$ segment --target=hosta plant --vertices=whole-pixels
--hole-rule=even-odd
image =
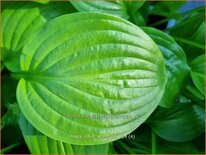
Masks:
[[[184,51],[185,45],[180,46],[170,34],[149,26],[146,21],[156,9],[163,6],[167,7],[166,3],[138,2],[114,1],[104,1],[98,2],[92,1],[50,2],[43,2],[2,2],[2,34],[1,38],[2,60],[2,134],[6,133],[5,128],[11,125],[17,131],[18,139],[11,143],[4,142],[2,153],[6,152],[12,148],[25,143],[31,153],[38,154],[89,154],[134,153],[160,153],[166,151],[157,149],[157,137],[167,146],[176,147],[175,142],[185,143],[194,139],[201,135],[204,130],[204,91],[202,85],[204,77],[204,56],[202,55],[187,63],[187,55]],[[174,14],[179,16],[175,19],[185,22],[185,19],[176,13],[170,13],[164,18],[171,18]],[[152,134],[151,141],[142,141],[147,132]],[[147,128],[141,138],[138,137],[144,128]],[[185,3],[177,5],[172,3],[176,9]],[[155,8],[150,13],[149,9],[150,5]],[[170,33],[175,34],[175,26]],[[128,141],[128,137],[135,139]],[[178,131],[172,130],[178,127]],[[151,149],[147,147],[151,144]],[[189,143],[184,145],[193,145]]]

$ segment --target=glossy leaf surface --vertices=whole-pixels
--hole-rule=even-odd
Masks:
[[[17,92],[17,97],[20,108],[26,118],[35,128],[44,134],[54,139],[65,142],[75,144],[100,144],[116,140],[129,133],[145,121],[157,106],[163,94],[166,80],[165,76],[164,59],[159,49],[149,36],[144,33],[141,29],[130,23],[120,18],[103,14],[91,13],[77,13],[58,17],[50,22],[33,36],[24,48],[21,57],[21,68],[22,72],[15,76],[22,77],[18,85]]]
[[[174,41],[174,39],[165,33],[153,28],[145,27],[143,29],[156,43],[159,47],[164,57],[165,61],[167,77],[167,82],[165,91],[162,99],[160,105],[164,107],[171,107],[172,105],[175,101],[178,96],[179,96],[185,85],[185,81],[187,78],[189,71],[189,67],[186,60],[186,56],[184,52],[180,46]]]

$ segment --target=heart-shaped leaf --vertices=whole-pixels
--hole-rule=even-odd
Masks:
[[[36,154],[107,154],[108,150],[109,144],[93,145],[83,146],[85,145],[73,145],[66,143],[61,142],[50,138],[45,135],[44,135],[37,130],[27,121],[23,115],[22,113],[20,116],[20,125],[24,138],[31,153]]]
[[[67,14],[71,12],[73,12],[72,7],[73,6],[70,6],[68,2],[51,2],[46,5],[33,2],[4,2],[2,16],[2,46],[2,58],[3,62],[8,69],[13,72],[17,72],[20,71],[19,58],[23,47],[27,41],[30,36],[36,31],[42,27],[46,22],[54,18],[63,14]]]
[[[102,0],[100,1],[70,1],[72,4],[78,11],[83,12],[91,12],[104,13],[118,16],[123,18],[128,19],[129,15],[128,17],[127,8],[125,2],[114,0],[116,1],[110,1]]]
[[[154,130],[156,134],[165,139],[170,141],[177,142],[184,142],[189,141],[193,139],[199,135],[204,131],[205,118],[204,113],[204,109],[195,104],[191,104],[189,103],[187,104],[178,104],[172,108],[171,109],[167,109],[159,108],[154,114],[151,118],[150,122],[153,130]]]
[[[24,48],[21,57],[21,68],[22,72],[16,75],[22,77],[17,87],[17,97],[20,108],[26,118],[37,130],[50,137],[57,140],[73,144],[101,144],[116,140],[131,132],[148,118],[158,104],[163,94],[166,80],[164,61],[163,57],[158,47],[147,34],[146,34],[139,28],[129,22],[117,17],[104,14],[92,13],[76,13],[56,18],[48,23],[34,35]]]
[[[176,98],[179,96],[185,85],[185,82],[187,78],[189,71],[189,67],[187,63],[185,54],[181,47],[175,42],[173,38],[161,31],[153,28],[145,27],[143,29],[156,43],[159,47],[164,56],[166,68],[167,78],[167,82],[165,91],[162,99],[161,100],[160,106],[167,107],[171,107],[173,103],[175,103]]]

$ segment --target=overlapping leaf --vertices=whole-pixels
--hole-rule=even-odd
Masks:
[[[205,92],[205,55],[200,55],[200,56],[193,60],[191,64],[191,74],[193,81],[195,85],[198,89],[204,96]]]
[[[172,105],[175,101],[178,96],[179,96],[185,85],[185,82],[187,78],[189,71],[189,67],[187,63],[185,54],[181,47],[175,42],[173,38],[161,31],[153,28],[145,27],[143,29],[156,43],[159,47],[164,56],[166,68],[167,78],[166,91],[165,91],[162,99],[160,105],[164,107],[171,107]]]
[[[145,121],[147,117],[151,114],[158,104],[164,91],[165,83],[165,74],[164,61],[161,53],[155,43],[140,29],[134,25],[120,18],[103,14],[91,13],[76,13],[69,15],[61,16],[49,22],[33,36],[23,50],[21,57],[21,68],[22,72],[18,76],[22,77],[18,85],[17,92],[17,97],[21,110],[26,118],[37,130],[50,137],[57,140],[74,144],[101,144],[118,139],[132,131]]]
[[[165,139],[170,141],[177,142],[184,142],[189,141],[201,134],[204,130],[205,119],[204,114],[204,109],[195,104],[180,104],[170,109],[165,109],[161,108],[156,111],[152,117],[151,124],[152,128],[156,133],[156,134]]]
[[[201,8],[197,8],[197,11],[191,14],[186,18],[176,25],[170,29],[169,30],[170,35],[171,35],[177,39],[178,42],[179,40],[181,44],[180,44],[183,48],[187,55],[189,60],[192,60],[201,54],[203,54],[205,51],[205,46],[204,48],[205,40],[205,20],[204,11],[205,13],[204,7],[199,7]]]
[[[45,135],[44,135],[37,130],[27,121],[23,115],[22,113],[20,119],[20,124],[23,135],[26,142],[28,146],[31,153],[36,154],[107,154],[108,150],[109,144],[93,145],[83,146],[85,145],[73,145],[66,143],[61,142],[50,138]]]
[[[19,60],[18,58],[20,57],[21,51],[25,43],[27,42],[28,38],[32,36],[34,32],[38,30],[48,21],[60,15],[69,13],[73,11],[72,6],[69,5],[69,3],[63,2],[51,2],[46,5],[33,2],[14,2],[10,3],[8,2],[4,2],[2,16],[2,46],[2,58],[3,62],[7,68],[13,72],[18,72],[20,69]]]
[[[115,15],[123,18],[128,19],[129,15],[128,17],[127,8],[125,2],[121,1],[116,1],[118,0],[113,1],[109,1],[103,0],[101,1],[71,1],[72,4],[78,11],[83,12],[90,12],[105,13]]]

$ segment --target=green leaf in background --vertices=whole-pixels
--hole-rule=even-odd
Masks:
[[[61,142],[50,138],[45,135],[44,135],[34,128],[26,119],[23,115],[22,113],[20,116],[20,125],[24,138],[31,153],[36,154],[107,154],[108,150],[109,144],[93,145],[83,146],[85,145],[73,145]]]
[[[18,82],[19,81],[17,81],[13,79],[9,76],[7,75],[3,75],[5,76],[1,77],[1,83],[2,81],[1,88],[1,108],[4,107],[8,106],[7,105],[7,104],[12,103],[16,101],[16,90]]]
[[[191,66],[191,73],[192,79],[194,83],[197,88],[202,94],[203,96],[205,93],[205,54],[199,56],[193,60],[190,66]]]
[[[199,7],[197,11],[191,14],[186,18],[173,27],[169,28],[168,30],[170,35],[172,35],[176,41],[178,41],[183,48],[187,55],[189,61],[193,60],[195,58],[201,54],[204,54],[205,52],[205,22],[204,7]]]
[[[1,38],[2,46],[2,59],[4,64],[9,70],[13,72],[17,72],[20,71],[19,59],[21,52],[23,46],[24,46],[28,39],[33,33],[39,29],[48,21],[49,21],[54,18],[63,14],[67,14],[71,12],[74,10],[70,4],[71,3],[65,2],[51,2],[46,5],[33,2],[4,2],[2,16],[2,40]]]
[[[163,94],[166,81],[166,76],[163,56],[158,47],[147,34],[144,33],[141,29],[127,21],[117,17],[104,14],[92,13],[75,13],[56,18],[48,23],[32,37],[24,48],[21,57],[21,73],[14,75],[21,78],[17,90],[17,99],[21,110],[26,118],[37,130],[50,137],[57,140],[73,144],[101,144],[116,140],[130,133],[147,119],[157,106]],[[77,119],[72,117],[77,115]]]
[[[2,116],[1,121],[1,140],[4,142],[3,148],[9,145],[11,145],[15,143],[19,142],[22,137],[20,128],[18,122],[19,122],[19,118],[20,110],[17,104],[17,103],[8,103],[6,104],[7,110],[7,112]]]
[[[159,47],[164,56],[166,69],[167,77],[167,81],[165,91],[162,100],[161,98],[160,106],[166,107],[167,108],[171,107],[176,100],[176,99],[180,94],[184,88],[189,71],[189,67],[187,63],[185,54],[181,47],[174,41],[174,39],[165,33],[159,30],[152,28],[147,27],[143,27],[143,29],[155,42]]]
[[[145,2],[144,0],[142,1],[138,1],[134,2],[136,1],[129,1],[124,3],[127,5],[128,15],[129,13],[129,18],[128,20],[135,24],[139,26],[145,26],[145,19],[144,19],[142,14],[138,12],[138,9],[142,7],[142,6]]]
[[[196,146],[193,144],[189,142],[187,143],[177,143],[165,141],[160,141],[159,144],[159,148],[158,146],[157,153],[160,154],[198,154],[199,152]]]
[[[72,4],[78,11],[83,12],[91,12],[104,13],[113,15],[127,19],[128,19],[129,15],[128,17],[127,8],[125,2],[116,0],[114,1],[110,1],[102,0],[100,1],[70,1]]]
[[[153,7],[151,7],[151,9],[150,14],[163,16],[167,18],[180,20],[182,18],[180,14],[178,13],[178,9],[184,4],[186,3],[186,0],[184,1],[175,2],[173,1],[167,1],[155,2],[153,3]]]
[[[197,105],[188,103],[189,104],[178,104],[172,108],[168,109],[161,108],[161,107],[155,111],[151,117],[150,124],[155,133],[164,139],[174,142],[184,142],[189,141],[200,135],[204,130],[205,118],[204,113],[204,109]]]

